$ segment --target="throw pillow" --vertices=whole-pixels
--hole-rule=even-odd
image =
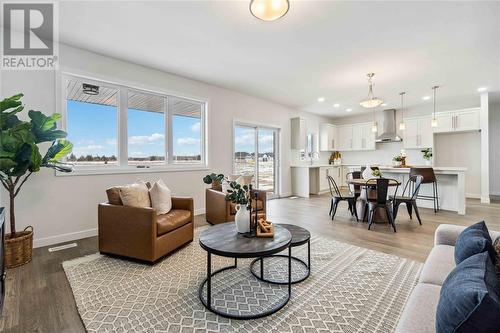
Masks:
[[[493,249],[491,237],[484,221],[482,221],[466,228],[458,237],[455,246],[454,257],[457,265],[464,260],[473,255],[486,251],[490,254],[492,261],[495,262],[495,254]]]
[[[119,192],[120,190],[120,197],[122,201],[124,206],[140,207],[143,208],[151,207],[151,205],[148,188],[145,182],[138,182],[136,183],[120,187]]]
[[[444,282],[441,290],[436,315],[436,333],[487,333],[500,332],[500,327],[498,323],[500,311],[500,284],[496,277],[495,268],[487,252],[482,252],[466,259],[459,264],[448,276]]]
[[[493,245],[496,255],[496,259],[495,263],[496,269],[497,277],[500,281],[500,236],[498,237],[497,237]]]
[[[171,190],[167,187],[161,179],[152,185],[149,191],[151,200],[152,208],[156,210],[157,215],[161,215],[166,214],[172,209]]]

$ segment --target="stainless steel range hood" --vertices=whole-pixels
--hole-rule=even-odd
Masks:
[[[388,109],[383,111],[382,128],[382,133],[374,140],[378,143],[401,142],[402,138],[397,135],[396,128],[396,109]]]

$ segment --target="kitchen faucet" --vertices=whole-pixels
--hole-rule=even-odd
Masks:
[[[310,161],[310,165],[313,165],[313,161],[315,156],[317,156],[319,159],[320,155],[319,152],[315,151],[311,151],[313,152],[309,152]]]

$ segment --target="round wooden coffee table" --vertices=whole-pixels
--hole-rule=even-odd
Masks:
[[[288,224],[277,224],[274,226],[280,226],[290,231],[292,238],[290,245],[290,248],[303,245],[307,243],[307,263],[301,259],[294,256],[292,256],[292,260],[296,262],[303,267],[303,272],[301,272],[296,276],[292,277],[292,284],[298,283],[303,281],[309,277],[311,268],[310,253],[310,232],[304,228],[296,225]],[[261,257],[252,261],[250,266],[250,270],[254,276],[263,281],[275,284],[288,284],[288,281],[282,277],[281,271],[278,276],[270,277],[266,277],[264,273],[264,266],[265,258]],[[276,254],[274,255],[268,256],[268,258],[287,258],[288,255]],[[260,263],[260,271],[253,270],[258,260]]]
[[[248,238],[241,234],[237,233],[234,222],[229,222],[213,226],[205,230],[200,234],[199,241],[200,246],[207,252],[207,276],[201,283],[198,291],[200,300],[205,307],[212,312],[227,318],[238,319],[254,319],[263,317],[275,313],[286,305],[290,299],[292,282],[291,271],[291,264],[292,260],[290,243],[292,239],[291,233],[285,228],[275,225],[274,234],[274,238]],[[286,296],[260,312],[243,314],[231,312],[221,306],[212,303],[212,279],[215,275],[227,270],[237,268],[237,258],[258,258],[270,256],[278,253],[288,248],[288,292]],[[234,258],[234,265],[224,267],[212,272],[212,267],[211,258],[212,254],[225,257]],[[206,297],[203,295],[206,288]]]

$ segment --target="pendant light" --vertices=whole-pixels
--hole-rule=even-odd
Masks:
[[[368,73],[367,76],[368,77],[369,89],[367,99],[361,102],[360,103],[361,106],[365,108],[374,108],[379,106],[383,104],[383,100],[374,96],[373,91],[373,87],[372,78],[374,77],[375,73]]]
[[[405,130],[404,114],[404,97],[406,93],[404,92],[399,93],[399,94],[401,97],[401,121],[399,125],[399,129],[401,130]]]
[[[372,132],[377,133],[378,131],[378,126],[375,115],[375,108],[373,108],[373,119]]]
[[[436,127],[438,126],[438,123],[435,115],[436,111],[436,92],[439,87],[438,85],[432,87],[433,91],[433,117],[431,123],[431,127],[435,128]]]
[[[288,12],[290,5],[288,0],[252,0],[250,3],[250,11],[252,15],[261,20],[266,21],[274,21],[284,16]]]

